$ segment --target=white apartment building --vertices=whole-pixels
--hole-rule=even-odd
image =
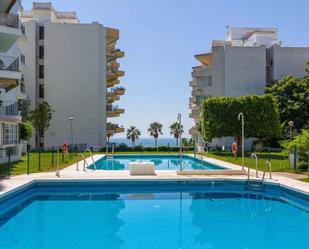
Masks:
[[[19,123],[21,122],[20,107],[19,99],[25,99],[23,77],[22,72],[26,58],[20,53],[17,40],[25,40],[24,29],[19,20],[18,12],[22,9],[21,4],[19,0],[2,0],[0,3],[0,164],[8,160],[8,154],[10,154],[10,160],[15,161],[19,159],[21,155],[21,149],[19,131]]]
[[[106,145],[106,137],[107,133],[123,132],[123,128],[116,124],[106,129],[107,118],[114,118],[125,112],[123,108],[113,105],[125,92],[125,88],[116,86],[119,82],[118,77],[124,76],[124,72],[119,70],[117,59],[123,57],[125,53],[116,48],[116,43],[119,38],[119,30],[106,27],[97,22],[86,24],[80,23],[75,12],[56,11],[50,2],[43,3],[33,3],[32,11],[22,11],[21,20],[26,28],[27,40],[20,42],[20,47],[27,60],[27,67],[24,72],[25,81],[27,85],[26,93],[30,100],[32,111],[40,102],[47,101],[54,111],[54,115],[48,129],[43,135],[36,132],[31,144],[36,147],[60,145],[65,141],[72,144],[85,143],[89,146],[102,147]]]
[[[304,70],[306,61],[309,61],[309,47],[282,47],[281,43],[278,39],[278,33],[276,28],[244,28],[232,27],[228,29],[226,40],[213,40],[212,45],[211,52],[203,54],[195,55],[195,57],[201,64],[192,68],[192,79],[189,84],[192,88],[192,92],[189,101],[189,108],[191,109],[190,118],[194,118],[195,124],[200,119],[201,109],[201,101],[209,97],[224,96],[230,96],[239,97],[243,95],[254,94],[263,94],[267,84],[271,84],[275,80],[281,79],[285,75],[291,74],[302,77],[306,74]],[[230,146],[234,138],[213,139],[211,146]],[[198,130],[198,126],[194,125],[189,132],[199,142],[203,143],[203,139]],[[250,139],[247,145],[250,146]]]

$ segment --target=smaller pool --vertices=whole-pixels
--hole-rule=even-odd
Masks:
[[[96,168],[102,170],[128,170],[129,162],[138,161],[136,162],[150,161],[154,163],[156,167],[156,170],[180,170],[181,164],[184,171],[185,170],[221,170],[226,168],[218,165],[211,164],[207,162],[188,156],[183,155],[182,160],[179,155],[116,155],[111,159],[106,159],[105,157],[101,159],[96,162]],[[95,167],[92,165],[88,167],[92,169]]]

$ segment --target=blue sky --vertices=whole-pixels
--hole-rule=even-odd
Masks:
[[[77,0],[53,0],[54,9],[61,11],[76,11],[81,22],[86,23],[97,21],[106,26],[120,29],[120,39],[117,46],[126,52],[126,56],[120,60],[121,68],[127,74],[121,79],[121,83],[126,89],[126,93],[117,104],[125,108],[126,113],[112,122],[122,124],[126,128],[131,125],[137,126],[142,132],[142,137],[148,137],[147,128],[152,121],[160,121],[163,125],[163,137],[169,137],[169,124],[176,120],[178,112],[182,113],[186,136],[193,122],[189,118],[188,100],[190,95],[189,83],[191,72],[191,67],[198,64],[192,55],[209,51],[212,39],[224,39],[226,31],[224,25],[239,26],[277,27],[279,31],[279,39],[287,46],[309,46],[309,36],[308,17],[309,1],[268,1],[264,0],[254,1],[237,1],[175,0]],[[22,0],[23,7],[26,11],[32,8],[32,0]],[[116,137],[125,137],[124,132]]]

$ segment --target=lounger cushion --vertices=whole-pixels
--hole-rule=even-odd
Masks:
[[[129,169],[130,175],[155,175],[155,164],[152,162],[130,162],[129,165]]]

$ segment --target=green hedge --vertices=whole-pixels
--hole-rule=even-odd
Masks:
[[[238,115],[241,111],[244,115],[245,125],[245,136],[258,138],[275,137],[279,136],[280,132],[280,126],[278,106],[277,100],[272,95],[249,95],[238,98],[232,97],[221,97],[209,98],[203,102],[202,121],[203,136],[209,140],[216,138],[229,136],[236,137],[241,135],[241,123],[238,119]]]

